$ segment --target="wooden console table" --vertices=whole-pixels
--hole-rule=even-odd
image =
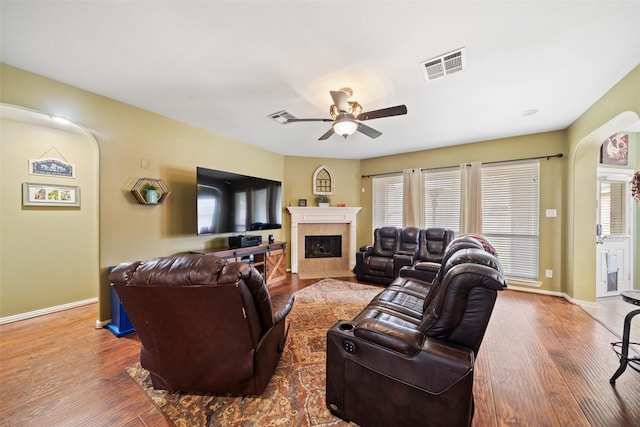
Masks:
[[[191,253],[206,254],[212,254],[225,259],[229,262],[242,262],[247,263],[255,267],[263,276],[267,285],[271,284],[286,278],[286,242],[276,242],[272,243],[242,248],[226,248],[197,250],[191,251]]]

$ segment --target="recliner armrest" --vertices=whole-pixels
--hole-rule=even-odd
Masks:
[[[399,273],[402,268],[410,266],[414,263],[416,256],[415,252],[400,251],[395,253],[393,257],[394,267],[394,278],[399,276]]]
[[[425,338],[423,333],[415,329],[377,319],[366,319],[357,323],[354,334],[357,337],[406,355],[410,355],[415,354],[420,349]]]
[[[369,254],[371,254],[373,251],[373,246],[371,245],[364,245],[359,248],[359,252],[363,252]]]
[[[288,315],[292,308],[295,298],[294,294],[279,294],[271,297],[272,308],[273,324],[277,324],[281,321]]]
[[[441,266],[441,264],[436,262],[422,261],[414,264],[413,267],[414,269],[419,270],[431,271],[436,272]]]

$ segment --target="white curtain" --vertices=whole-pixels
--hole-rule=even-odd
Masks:
[[[418,169],[405,169],[403,172],[403,197],[404,201],[403,218],[403,227],[420,227],[421,213],[423,205],[422,196],[422,186],[421,171]]]
[[[460,234],[471,233],[480,234],[482,230],[482,193],[481,162],[473,162],[469,164],[465,163],[460,164],[461,186],[460,223]]]

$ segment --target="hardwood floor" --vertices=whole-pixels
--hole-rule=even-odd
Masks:
[[[640,374],[628,368],[613,387],[607,382],[619,364],[609,344],[619,339],[578,307],[560,298],[506,290],[500,294],[476,364],[475,390],[476,408],[473,426],[631,426],[640,424]],[[135,334],[118,339],[106,329],[95,330],[97,306],[93,304],[58,313],[0,326],[0,426],[171,426],[125,372],[125,368],[138,361],[139,343]],[[273,293],[295,291],[314,283],[317,279],[301,280],[294,277],[271,289]]]

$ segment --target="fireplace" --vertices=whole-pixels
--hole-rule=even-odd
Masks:
[[[305,237],[305,258],[342,258],[342,235],[309,235]]]
[[[287,208],[291,214],[291,273],[322,274],[326,276],[335,273],[351,272],[355,265],[356,239],[356,214],[362,209],[358,207],[295,207],[291,206]],[[324,242],[325,248],[317,248],[314,255],[308,256],[307,245],[307,240],[338,236],[341,241],[332,243]],[[329,245],[329,250],[325,247]]]

